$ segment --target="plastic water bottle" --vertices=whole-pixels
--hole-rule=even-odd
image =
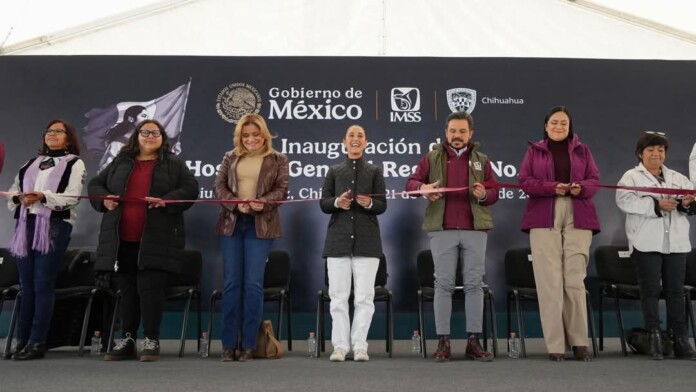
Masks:
[[[101,335],[101,331],[96,330],[98,331],[95,331],[93,336],[91,340],[91,346],[90,355],[93,356],[101,356],[102,348]]]
[[[316,358],[317,354],[316,353],[317,344],[317,340],[314,332],[310,332],[307,341],[307,356],[311,358]]]
[[[11,342],[11,347],[9,352],[5,354],[4,359],[10,359],[13,354],[18,352],[17,347],[17,340],[14,336]]]
[[[519,340],[515,332],[511,332],[508,341],[508,356],[515,359],[519,358],[520,353],[519,352]]]
[[[202,358],[207,358],[208,356],[209,340],[208,334],[207,332],[203,332],[199,343],[199,357]]]
[[[412,341],[412,353],[415,354],[420,354],[421,352],[421,337],[418,330],[414,330],[413,332]]]

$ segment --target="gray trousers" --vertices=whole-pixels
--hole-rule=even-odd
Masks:
[[[437,335],[449,335],[452,309],[452,295],[455,288],[457,265],[461,260],[462,264],[463,289],[465,294],[466,331],[470,333],[482,333],[483,303],[483,276],[485,272],[485,255],[487,239],[487,233],[473,230],[445,230],[429,232],[431,250],[434,260],[435,295],[434,300],[434,312]]]

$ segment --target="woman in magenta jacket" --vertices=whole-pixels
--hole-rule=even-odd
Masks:
[[[564,360],[565,347],[572,346],[575,360],[589,361],[587,317],[584,280],[589,259],[589,251],[592,235],[599,232],[600,226],[592,199],[598,190],[599,172],[588,146],[581,143],[572,130],[572,118],[566,107],[558,106],[551,109],[544,122],[544,140],[530,144],[520,169],[519,182],[529,197],[522,223],[522,230],[530,234],[530,239],[543,333],[550,359],[555,362]]]
[[[5,153],[4,148],[4,144],[2,143],[0,143],[0,173],[2,172],[4,161]]]

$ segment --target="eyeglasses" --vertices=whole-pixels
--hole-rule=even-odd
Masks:
[[[141,136],[146,137],[154,137],[156,138],[161,136],[161,131],[159,130],[140,130],[139,133]]]
[[[67,133],[66,130],[60,129],[49,129],[44,131],[44,135],[57,135],[63,133]]]
[[[648,131],[644,131],[644,133],[651,134],[651,135],[666,136],[666,133],[664,132]]]

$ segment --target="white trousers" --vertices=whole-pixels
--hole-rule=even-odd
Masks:
[[[374,312],[374,286],[380,258],[355,256],[346,256],[344,257],[328,257],[327,264],[329,282],[330,312],[332,319],[332,343],[334,348],[340,348],[346,351],[367,350],[367,337]],[[350,324],[348,301],[351,293],[351,277],[353,282],[354,296],[354,314],[352,328]]]

